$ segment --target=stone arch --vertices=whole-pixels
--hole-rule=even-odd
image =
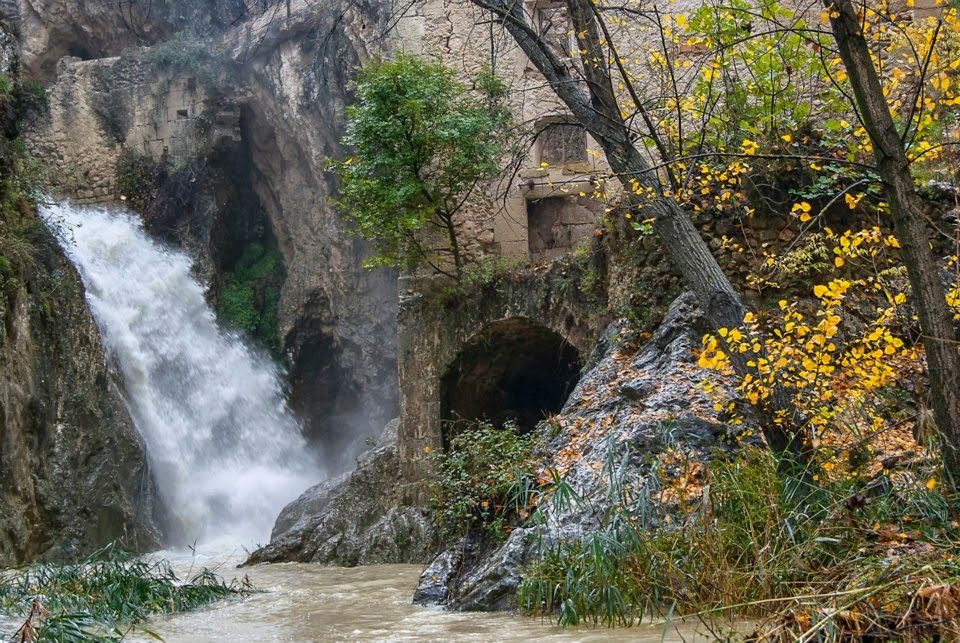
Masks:
[[[498,426],[512,420],[521,432],[531,431],[542,418],[560,410],[579,379],[582,363],[580,352],[561,335],[538,321],[524,317],[513,317],[491,322],[469,338],[441,376],[440,385],[441,436],[443,448],[447,447],[450,434],[464,423],[485,420]]]

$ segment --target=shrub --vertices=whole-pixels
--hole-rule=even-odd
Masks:
[[[276,356],[280,350],[277,323],[277,312],[283,268],[282,254],[275,248],[266,248],[258,243],[251,243],[246,249],[232,270],[225,274],[225,282],[217,304],[218,319],[225,325],[247,333],[260,342]]]
[[[32,80],[20,80],[13,86],[12,99],[14,110],[22,123],[48,114],[50,109],[47,91],[42,83]]]
[[[229,71],[230,61],[226,52],[216,47],[210,40],[185,32],[179,32],[170,39],[155,45],[145,52],[144,59],[149,66],[158,71],[192,75],[203,85],[210,89],[216,87],[222,75]]]
[[[159,188],[160,168],[157,162],[150,156],[141,154],[129,149],[123,149],[118,157],[115,166],[115,194],[136,211],[142,212],[155,200]]]
[[[486,422],[480,422],[456,433],[451,439],[447,451],[430,455],[437,474],[432,483],[432,502],[439,527],[449,539],[461,536],[474,529],[481,530],[495,541],[502,541],[514,523],[527,517],[530,495],[533,485],[535,463],[531,453],[534,437],[518,435],[515,425],[508,422],[501,429]]]
[[[465,267],[459,280],[446,282],[442,284],[432,292],[434,300],[438,305],[455,307],[459,303],[473,301],[478,297],[493,293],[502,294],[502,287],[506,278],[515,270],[520,269],[520,264],[499,256],[485,255]]]

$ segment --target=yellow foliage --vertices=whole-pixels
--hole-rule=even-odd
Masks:
[[[762,321],[753,313],[746,314],[742,327],[721,329],[704,337],[698,363],[701,367],[729,374],[733,372],[730,355],[742,355],[747,370],[737,379],[736,392],[752,405],[764,407],[777,390],[786,394],[797,413],[790,419],[782,413],[773,420],[780,424],[789,424],[790,430],[805,430],[813,437],[836,423],[848,405],[856,404],[868,394],[894,381],[903,365],[918,362],[921,353],[908,338],[900,335],[897,322],[905,316],[899,312],[907,303],[907,293],[896,291],[878,274],[862,279],[849,279],[838,276],[811,288],[817,304],[812,312],[800,302],[780,301],[777,310]],[[837,258],[846,258],[855,262],[865,258],[873,265],[894,264],[887,252],[900,246],[894,238],[874,228],[835,236]],[[864,327],[854,330],[845,326],[847,299],[867,297],[881,290],[886,303]],[[960,292],[954,290],[951,305],[960,304]],[[725,401],[717,398],[717,403],[725,407]]]

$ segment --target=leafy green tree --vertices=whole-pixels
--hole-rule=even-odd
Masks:
[[[331,164],[340,181],[338,207],[353,224],[358,235],[373,242],[375,251],[366,266],[397,266],[408,270],[424,264],[449,277],[460,278],[465,260],[456,234],[455,217],[480,184],[498,173],[498,164],[505,151],[504,140],[510,113],[503,104],[504,86],[489,74],[483,75],[472,90],[456,80],[452,71],[441,64],[402,55],[390,61],[368,63],[360,72],[355,84],[356,102],[347,111],[348,124],[344,144],[353,151],[353,156]]]

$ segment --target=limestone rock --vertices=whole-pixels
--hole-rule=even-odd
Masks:
[[[246,564],[288,561],[310,562],[345,566],[392,563],[425,563],[435,551],[436,534],[427,511],[423,507],[409,506],[404,503],[396,445],[396,419],[389,423],[377,445],[359,458],[355,472],[320,483],[310,489],[283,510],[278,518],[269,544],[253,552]]]

